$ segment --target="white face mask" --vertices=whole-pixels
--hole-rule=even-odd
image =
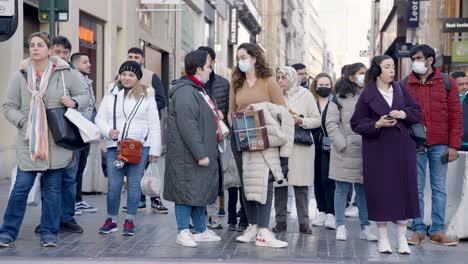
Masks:
[[[364,87],[364,85],[365,75],[363,74],[359,74],[358,76],[357,74],[357,78],[356,82],[360,87]]]
[[[420,74],[425,74],[427,72],[428,68],[429,67],[425,65],[425,61],[416,61],[412,63],[412,69],[415,73]]]
[[[250,71],[251,66],[250,62],[250,58],[248,59],[240,60],[238,64],[239,70],[245,73],[249,71]]]

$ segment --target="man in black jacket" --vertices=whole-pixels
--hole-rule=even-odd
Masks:
[[[209,96],[216,102],[218,109],[223,115],[225,119],[227,119],[229,108],[229,100],[230,84],[228,80],[217,74],[216,75],[213,70],[210,75],[210,79],[205,84],[205,89]],[[224,216],[225,214],[224,206],[223,183],[223,174],[221,156],[218,161],[220,172],[219,200],[219,204],[210,205],[208,208],[208,215],[210,219],[210,223],[209,227],[213,229],[222,229],[218,216]],[[234,206],[233,212],[229,212],[229,219],[228,223],[230,231],[235,231],[237,222],[236,208]],[[216,62],[216,53],[211,47],[202,46],[197,49],[208,52],[211,59],[211,66],[213,69]],[[237,195],[239,191],[239,188],[228,188],[230,202],[237,204]],[[240,223],[239,231],[243,231],[247,225],[246,220],[245,223]],[[245,214],[242,210],[241,213]],[[242,217],[241,220],[246,218]]]
[[[128,50],[128,60],[138,62],[142,67],[143,76],[140,81],[143,85],[151,86],[154,88],[158,111],[159,113],[159,117],[161,120],[161,110],[166,107],[166,100],[164,88],[161,80],[157,74],[143,67],[145,59],[143,50],[137,47],[133,47]],[[161,214],[168,214],[168,209],[163,205],[162,200],[159,196],[155,197],[151,197],[151,206],[154,211]],[[146,198],[144,194],[141,194],[141,199],[139,203],[139,211],[145,210],[146,206]],[[126,209],[126,207],[123,208]]]

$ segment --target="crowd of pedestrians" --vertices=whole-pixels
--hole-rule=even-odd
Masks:
[[[228,193],[228,231],[243,232],[235,240],[261,247],[283,248],[289,245],[274,234],[288,231],[288,200],[294,197],[300,234],[312,235],[311,225],[334,230],[337,241],[346,241],[349,235],[345,216],[354,215],[359,217],[361,229],[359,239],[377,242],[378,253],[392,253],[387,227],[390,221],[397,225],[397,253],[411,254],[410,245],[420,244],[428,238],[430,242],[450,246],[459,243],[444,234],[445,221],[447,164],[458,159],[458,150],[468,145],[463,138],[463,109],[468,88],[468,77],[462,72],[454,72],[451,77],[434,67],[436,60],[435,51],[428,45],[417,45],[411,50],[412,72],[400,81],[395,80],[395,64],[390,56],[374,56],[368,69],[362,62],[346,65],[336,84],[326,72],[309,79],[305,65],[281,66],[275,73],[270,67],[260,46],[249,43],[240,44],[235,53],[236,63],[230,81],[214,73],[216,54],[211,47],[201,47],[185,55],[183,77],[172,82],[167,99],[160,77],[144,67],[144,51],[139,48],[129,48],[127,60],[120,65],[115,81],[108,84],[101,102],[96,102],[92,81],[88,76],[92,67],[87,54],[81,53],[71,54],[71,44],[64,36],[51,39],[47,34],[36,32],[29,37],[29,58],[21,62],[19,71],[13,74],[1,108],[6,118],[18,130],[17,149],[17,174],[0,229],[0,247],[9,247],[17,238],[26,209],[27,197],[37,175],[41,175],[42,213],[38,231],[43,247],[57,246],[59,231],[82,233],[83,229],[73,217],[84,212],[97,212],[96,208],[84,201],[82,195],[83,174],[90,150],[89,144],[75,151],[57,145],[49,129],[47,110],[56,107],[74,108],[97,126],[105,143],[106,172],[108,183],[106,220],[98,232],[104,234],[118,231],[121,194],[125,185],[127,201],[124,207],[123,236],[137,235],[136,213],[146,207],[146,198],[140,187],[140,181],[147,167],[162,155],[160,113],[168,105],[168,124],[163,196],[150,197],[151,208],[159,213],[168,214],[161,198],[173,203],[177,228],[176,244],[195,248],[199,243],[222,241],[214,230],[223,228],[221,217],[224,210],[224,186]],[[241,112],[261,110],[263,114],[269,145],[261,151],[240,151],[232,117]],[[432,224],[428,228],[424,223],[424,194],[427,166],[432,192]],[[426,141],[422,144],[413,138],[416,125],[424,127]],[[318,214],[313,220],[309,220],[309,203],[312,196],[316,199]],[[137,158],[129,160],[122,151],[127,144]],[[275,226],[270,230],[270,215],[273,207],[275,211]],[[224,124],[230,128],[230,136],[225,136]],[[411,237],[406,237],[408,225],[413,230]],[[377,229],[370,228],[375,221]]]

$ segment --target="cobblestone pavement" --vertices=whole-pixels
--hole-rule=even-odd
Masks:
[[[272,262],[289,263],[402,263],[468,263],[468,242],[463,242],[457,247],[446,247],[426,243],[421,246],[412,247],[413,254],[406,256],[396,254],[382,255],[377,252],[376,243],[359,240],[359,221],[355,218],[347,218],[349,234],[347,242],[335,241],[335,231],[313,227],[313,235],[303,235],[298,233],[298,226],[293,212],[288,221],[288,232],[278,235],[282,239],[288,241],[289,247],[282,249],[257,248],[252,244],[236,243],[235,238],[240,233],[227,231],[227,217],[223,220],[225,228],[216,232],[222,237],[222,242],[200,244],[199,248],[185,248],[175,243],[176,227],[173,205],[166,203],[170,210],[169,215],[164,215],[148,212],[138,214],[136,221],[136,237],[123,237],[121,234],[123,218],[119,218],[119,232],[108,235],[100,235],[97,231],[105,219],[105,195],[87,195],[84,199],[99,208],[98,213],[84,214],[75,218],[86,231],[82,234],[60,233],[58,248],[41,248],[39,236],[32,231],[39,222],[40,207],[28,207],[19,238],[14,246],[0,250],[0,263],[111,263],[218,263],[222,262],[235,263],[268,263]],[[0,212],[2,216],[7,202],[9,182],[3,180],[0,184]],[[391,232],[392,244],[396,248],[395,230],[392,226]],[[121,200],[125,202],[125,192]],[[270,223],[273,225],[274,217]]]

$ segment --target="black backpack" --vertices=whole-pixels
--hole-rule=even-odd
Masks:
[[[443,77],[444,86],[446,90],[448,96],[449,93],[451,88],[450,82],[449,75],[445,73],[442,73]],[[400,85],[406,88],[406,84],[407,82],[408,76],[407,76],[399,82]]]

